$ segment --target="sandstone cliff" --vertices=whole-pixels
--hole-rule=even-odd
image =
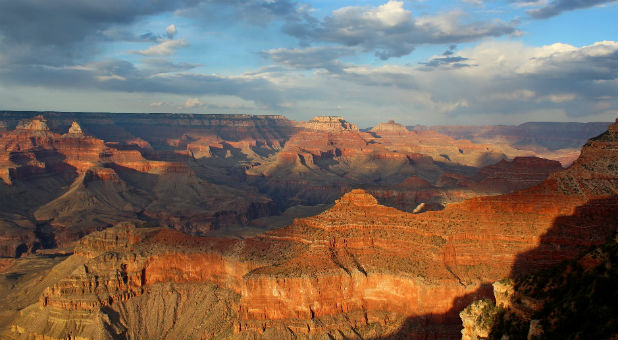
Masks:
[[[0,163],[4,176],[0,188],[2,206],[0,210],[0,256],[16,256],[42,248],[70,246],[73,242],[89,232],[127,220],[141,220],[154,221],[193,233],[205,233],[220,226],[244,223],[253,218],[270,214],[272,207],[269,199],[250,190],[244,190],[213,184],[199,177],[186,162],[177,160],[156,160],[145,158],[149,150],[142,151],[111,143],[86,135],[79,124],[73,121],[65,134],[53,132],[43,116],[19,121],[15,130],[6,131],[0,138]],[[144,148],[148,145],[131,140]]]
[[[428,338],[457,338],[460,333],[458,314],[471,300],[491,296],[488,283],[504,277],[551,267],[564,259],[575,258],[591,245],[601,244],[617,227],[616,182],[618,178],[615,166],[618,155],[617,125],[613,124],[605,134],[591,140],[574,166],[554,175],[540,185],[511,194],[478,198],[450,205],[442,211],[411,214],[378,204],[376,199],[362,190],[353,190],[336,201],[333,207],[316,216],[298,219],[291,225],[248,239],[226,239],[191,236],[170,229],[139,228],[129,223],[92,234],[81,240],[69,262],[79,264],[72,272],[47,287],[37,302],[26,308],[12,321],[6,335],[19,338],[36,337],[63,338],[67,337],[100,338],[136,337],[183,338],[215,337],[230,338]],[[149,317],[161,321],[148,326]],[[197,325],[195,319],[206,321]]]
[[[452,139],[442,134],[429,131],[411,132],[396,122],[382,123],[369,132],[362,132],[353,124],[338,116],[319,116],[308,122],[294,122],[280,116],[220,115],[0,112],[2,121],[0,143],[0,189],[3,204],[0,210],[0,256],[15,256],[42,248],[66,245],[85,234],[123,220],[143,220],[168,225],[189,232],[202,234],[214,229],[248,223],[252,218],[279,213],[298,205],[328,204],[352,188],[361,187],[371,192],[383,203],[411,212],[421,203],[428,210],[440,210],[447,204],[484,194],[497,194],[519,189],[542,180],[547,169],[535,169],[529,173],[511,170],[517,162],[496,169],[483,187],[469,182],[480,164],[490,164],[505,157],[519,155],[522,151]],[[409,178],[420,178],[432,185],[421,188],[404,183]],[[520,176],[518,180],[506,179],[510,175]],[[64,235],[55,235],[61,228]]]
[[[124,223],[82,238],[69,258],[50,271],[37,291],[38,300],[17,306],[20,312],[12,316],[2,336],[12,338],[190,338],[457,338],[460,333],[459,312],[473,300],[491,296],[489,283],[501,278],[548,268],[604,241],[617,228],[616,213],[618,143],[616,123],[606,133],[587,142],[579,159],[568,169],[553,174],[541,184],[510,194],[475,198],[447,206],[444,210],[413,214],[379,204],[376,198],[359,188],[340,197],[331,208],[316,216],[296,219],[291,225],[250,238],[238,239],[193,236],[167,228],[146,228],[138,223]],[[94,167],[74,167],[74,176],[62,181],[53,176],[55,187],[69,186],[61,194],[42,204],[37,216],[59,219],[94,211],[134,214],[173,224],[173,217],[186,216],[196,206],[203,211],[215,203],[237,209],[247,195],[239,186],[228,201],[221,185],[204,183],[200,174],[211,170],[208,156],[199,161],[199,167],[171,166],[173,157],[187,157],[173,152],[158,154],[168,160],[151,161],[139,149],[115,148],[92,137],[87,150],[104,150],[82,159],[67,158],[75,162],[94,162]],[[276,156],[279,165],[318,177],[326,167],[337,178],[373,177],[380,173],[380,168],[366,167],[350,175],[339,171],[355,165],[359,158],[402,165],[396,184],[429,191],[436,183],[417,175],[423,156],[402,154],[389,149],[373,134],[361,132],[335,119],[341,130],[333,134],[329,117],[326,131],[318,129],[300,131],[287,141],[283,151]],[[46,164],[63,164],[61,148],[51,149],[58,139],[83,140],[45,130],[38,122],[36,135],[7,143],[18,156],[7,159],[25,169],[38,168],[46,172],[28,172],[28,183],[48,175]],[[219,141],[222,148],[232,163],[242,156],[231,143]],[[12,191],[24,183],[17,176],[12,183],[1,188]],[[211,212],[197,216],[196,221],[206,221]],[[278,167],[265,169],[276,179]],[[177,201],[176,192],[189,192]],[[47,230],[37,225],[39,235]],[[426,166],[437,166],[431,158]],[[218,209],[217,218],[226,218]],[[274,155],[258,155],[266,160]],[[118,199],[128,203],[119,207]],[[465,177],[454,178],[463,184]]]

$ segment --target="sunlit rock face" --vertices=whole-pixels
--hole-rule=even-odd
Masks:
[[[397,123],[393,120],[389,120],[388,122],[384,123],[380,123],[371,129],[370,131],[378,134],[391,133],[405,133],[410,131],[404,126],[398,123]]]
[[[204,234],[220,228],[247,224],[254,218],[278,213],[295,206],[329,204],[354,187],[364,187],[382,203],[410,212],[423,203],[425,210],[439,210],[448,204],[481,195],[506,193],[536,184],[557,167],[539,162],[526,167],[519,160],[499,163],[483,177],[473,176],[479,167],[493,165],[503,159],[536,154],[501,143],[486,144],[454,139],[434,131],[410,131],[395,122],[382,123],[367,133],[339,116],[318,116],[307,122],[293,122],[282,116],[161,114],[45,113],[0,112],[0,189],[5,197],[13,197],[0,206],[3,241],[1,255],[12,256],[33,252],[38,248],[67,246],[89,232],[128,220],[152,221],[194,234]],[[417,178],[427,183],[422,187],[411,185],[409,178]]]
[[[4,163],[23,177],[9,175],[10,183],[3,183],[2,190],[15,190],[27,180],[48,185],[33,210],[20,213],[46,223],[42,225],[11,217],[14,231],[1,240],[5,241],[30,227],[32,238],[7,242],[0,248],[13,251],[52,230],[57,247],[75,244],[74,254],[50,271],[34,302],[9,322],[8,335],[19,338],[182,338],[187,339],[210,338],[459,338],[461,329],[459,312],[473,300],[491,296],[491,283],[503,277],[540,270],[577,255],[590,246],[599,244],[616,229],[617,157],[616,125],[584,146],[578,160],[567,170],[560,170],[557,163],[527,157],[491,165],[479,171],[479,177],[457,173],[456,162],[436,162],[432,157],[400,149],[408,141],[440,140],[438,134],[382,129],[383,135],[357,130],[337,117],[317,118],[312,129],[289,125],[287,134],[271,127],[283,121],[228,117],[230,136],[239,131],[255,133],[257,137],[223,137],[193,132],[173,136],[161,126],[149,126],[170,135],[148,140],[131,135],[119,144],[77,133],[68,133],[72,119],[57,133],[49,122],[34,135],[27,129],[10,130],[1,137],[8,155]],[[331,207],[314,216],[295,219],[290,225],[251,237],[223,238],[197,236],[223,223],[233,224],[253,216],[268,215],[271,202],[266,196],[242,186],[242,176],[265,181],[264,192],[278,184],[295,185],[319,196],[320,202],[332,196]],[[370,192],[436,192],[461,193],[460,203],[449,204],[441,211],[406,212],[380,203],[383,198]],[[487,179],[510,186],[534,186],[508,194],[463,199],[464,194]],[[476,144],[449,139],[435,148],[466,156],[481,148]],[[387,178],[371,189],[354,189],[354,180],[373,181],[379,176]],[[216,167],[221,161],[244,166],[236,173]],[[61,165],[72,169],[67,177],[57,176],[59,170]],[[257,124],[269,131],[259,134],[252,127]],[[79,124],[90,134],[94,125]],[[205,179],[217,177],[225,178],[214,184]],[[160,223],[173,228],[145,227]],[[332,184],[344,180],[347,187]],[[421,205],[414,201],[411,211]]]
[[[147,315],[171,308],[185,309],[185,303],[201,293],[204,301],[196,304],[199,317],[220,319],[218,327],[202,330],[229,338],[318,338],[344,334],[360,337],[459,338],[461,328],[459,312],[473,300],[492,296],[491,282],[513,274],[535,271],[576,256],[592,245],[599,245],[616,230],[616,160],[618,152],[616,130],[614,125],[608,132],[590,141],[573,167],[555,174],[540,185],[511,194],[477,198],[450,205],[442,211],[412,214],[381,205],[366,191],[358,189],[345,193],[331,208],[316,216],[297,219],[289,226],[246,239],[223,239],[192,236],[163,228],[139,228],[127,223],[83,238],[70,260],[77,264],[75,270],[44,291],[37,304],[13,322],[13,330],[23,335],[62,338],[67,331],[90,339],[95,334],[116,337],[141,332],[130,320],[140,320]],[[196,316],[191,313],[173,315],[170,324],[190,324]],[[177,298],[158,303],[162,287],[168,287]],[[76,325],[71,316],[78,312],[91,318],[90,323]],[[42,321],[30,324],[35,311]],[[203,304],[218,307],[208,310]],[[199,338],[193,332],[187,338]]]
[[[162,159],[156,155],[148,142],[138,138],[131,138],[122,143],[110,142],[85,134],[80,124],[74,121],[59,134],[50,128],[50,124],[57,124],[56,120],[48,120],[41,116],[18,121],[14,130],[7,130],[0,138],[0,178],[4,185],[0,186],[3,197],[10,197],[0,209],[0,255],[14,257],[40,248],[69,247],[77,240],[92,231],[110,226],[121,221],[148,220],[167,225],[192,233],[205,233],[222,225],[232,225],[244,223],[253,218],[270,214],[273,209],[269,199],[253,191],[247,192],[210,183],[196,174],[189,164],[187,156]],[[251,125],[235,121],[221,123],[235,125],[239,130]],[[90,122],[93,131],[98,131],[97,125]]]
[[[347,130],[354,131],[358,131],[358,127],[351,123],[346,121],[344,117],[336,116],[316,116],[311,120],[305,123],[298,124],[303,127],[311,130],[328,131],[335,132]]]

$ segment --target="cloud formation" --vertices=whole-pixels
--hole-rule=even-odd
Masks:
[[[118,26],[131,24],[143,17],[195,5],[198,0],[152,1],[146,2],[142,0],[112,0],[103,2],[96,0],[85,0],[81,1],[67,0],[41,1],[37,0],[0,0],[0,47],[4,54],[5,62],[20,63],[32,63],[52,65],[65,65],[81,59],[89,59],[95,52],[95,44],[102,40],[120,36],[112,34],[115,27],[118,34]],[[107,31],[108,35],[103,34]]]
[[[331,86],[341,89],[351,86],[366,88],[355,90],[375,94],[379,89],[388,88],[388,92],[383,95],[385,104],[391,102],[410,103],[410,110],[425,113],[431,112],[446,121],[454,117],[473,117],[481,115],[515,117],[527,116],[536,113],[528,119],[537,119],[550,112],[554,116],[560,114],[570,118],[614,116],[618,109],[615,92],[618,88],[618,42],[604,41],[581,47],[558,43],[539,47],[526,46],[521,43],[488,41],[472,48],[459,51],[455,57],[434,56],[431,60],[460,57],[475,65],[474,67],[446,68],[440,66],[426,70],[426,66],[386,65],[375,67],[367,65],[346,65],[341,73],[329,74],[330,78],[350,85],[335,84]],[[403,112],[398,119],[406,119]]]
[[[453,68],[468,67],[474,66],[465,62],[470,59],[460,56],[454,56],[455,52],[456,45],[452,45],[440,56],[436,56],[432,57],[429,61],[425,62],[421,62],[418,64],[424,65],[427,70],[438,67],[448,67]]]
[[[296,0],[111,0],[105,3],[93,0],[0,0],[0,102],[11,104],[12,97],[35,98],[43,108],[47,103],[30,93],[61,93],[67,99],[76,90],[90,97],[122,98],[144,97],[131,103],[130,110],[174,110],[181,109],[282,111],[290,116],[334,111],[374,120],[383,112],[405,122],[407,116],[438,117],[448,122],[451,118],[484,114],[505,117],[538,114],[564,119],[615,115],[618,65],[616,41],[604,41],[576,47],[556,38],[538,47],[523,44],[527,36],[520,36],[518,18],[527,13],[539,19],[608,2],[604,0],[581,1],[569,0],[485,2],[477,0],[458,2],[459,9],[445,11],[445,6],[391,0],[332,9],[314,9]],[[489,13],[500,6],[518,13]],[[527,20],[526,30],[539,21]],[[53,103],[54,95],[47,94],[47,100]]]
[[[269,58],[275,63],[297,69],[317,69],[322,68],[334,73],[338,72],[343,65],[337,60],[343,56],[355,54],[355,50],[352,48],[336,46],[321,46],[319,47],[311,47],[303,49],[293,49],[281,48],[262,51],[262,56]]]
[[[341,8],[334,11],[320,22],[308,22],[288,24],[283,27],[285,32],[307,42],[324,42],[335,43],[346,46],[357,47],[364,52],[373,51],[377,57],[384,60],[394,57],[400,57],[411,53],[418,44],[444,44],[465,42],[477,40],[484,37],[494,37],[517,33],[516,24],[497,19],[490,21],[468,22],[466,13],[458,10],[435,15],[415,18],[410,11],[404,8],[402,1],[391,0],[384,4],[376,7],[349,6]]]
[[[145,56],[168,56],[176,53],[177,49],[188,45],[187,41],[183,39],[177,40],[166,40],[161,42],[156,45],[150,46],[144,50],[140,50],[130,51],[130,53],[137,54]]]
[[[184,108],[197,108],[205,105],[203,103],[197,98],[188,98],[185,102],[184,104]]]
[[[232,76],[179,72],[154,74],[143,69],[138,68],[132,63],[122,60],[104,60],[76,66],[51,67],[47,66],[26,66],[6,68],[0,68],[0,78],[14,85],[27,86],[39,86],[60,89],[73,89],[106,91],[152,93],[162,93],[184,95],[226,95],[233,96],[254,102],[266,107],[277,108],[282,101],[279,91],[271,81],[263,77],[247,76],[242,75]]]
[[[168,39],[173,39],[175,36],[177,32],[176,26],[173,24],[170,25],[166,27],[166,31]]]
[[[615,2],[612,0],[553,0],[546,4],[541,7],[528,10],[527,13],[531,16],[538,19],[543,19],[553,17],[558,15],[566,11],[570,11],[574,10],[587,8],[606,3]]]

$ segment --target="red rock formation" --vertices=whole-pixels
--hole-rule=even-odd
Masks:
[[[353,124],[346,121],[344,117],[336,116],[317,116],[308,122],[304,123],[299,123],[298,125],[310,130],[325,131],[335,132],[342,131],[358,131],[358,127]]]
[[[456,139],[463,139],[470,140],[476,143],[495,144],[502,145],[506,144],[517,149],[530,151],[539,157],[560,161],[563,167],[568,167],[577,159],[581,146],[587,139],[604,131],[609,123],[565,123],[533,122],[514,126],[499,125],[495,126],[415,126],[412,131],[436,131]]]
[[[389,121],[385,123],[381,123],[372,128],[370,131],[379,134],[404,134],[410,131],[404,126],[395,122],[394,120],[389,120]]]
[[[0,186],[4,197],[18,196],[6,202],[0,209],[0,217],[8,221],[0,229],[0,255],[14,256],[24,252],[21,248],[32,251],[38,247],[69,246],[77,239],[94,230],[126,220],[149,219],[193,233],[203,233],[220,226],[246,223],[249,219],[270,213],[271,207],[268,199],[258,194],[214,185],[199,178],[186,162],[164,161],[146,159],[141,151],[101,140],[84,134],[79,124],[73,121],[66,134],[55,133],[48,127],[45,118],[38,116],[30,120],[22,120],[16,129],[0,136],[0,164],[3,181],[9,186]],[[28,231],[24,233],[13,232],[21,223],[11,222],[21,218],[30,220]],[[35,230],[36,223],[48,226],[45,233]],[[148,143],[133,140],[126,143],[136,142],[146,148]],[[46,239],[36,243],[44,234]]]
[[[501,193],[524,189],[531,187],[542,182],[551,174],[563,169],[559,162],[535,157],[517,157],[511,161],[502,160],[494,165],[487,166],[479,170],[474,179],[478,184],[475,189],[485,192],[497,192]]]
[[[614,124],[607,133],[590,141],[573,167],[556,174],[538,186],[511,194],[478,198],[450,205],[442,211],[411,214],[378,204],[376,199],[362,190],[353,190],[338,200],[332,208],[316,216],[298,219],[290,226],[268,232],[253,239],[237,240],[194,237],[163,229],[135,229],[127,225],[89,236],[81,242],[75,255],[89,258],[84,268],[46,290],[40,299],[43,309],[97,311],[104,307],[118,310],[162,282],[187,283],[209,283],[240,294],[233,338],[314,337],[354,332],[358,335],[457,338],[459,334],[458,312],[473,299],[491,295],[491,289],[483,285],[508,275],[514,267],[520,272],[545,268],[567,258],[572,258],[591,245],[602,243],[617,228],[616,213],[618,140]],[[409,324],[403,333],[391,333],[407,319],[424,319],[425,324]],[[522,258],[522,253],[535,249],[531,254]]]
[[[459,337],[458,312],[473,299],[490,295],[484,285],[510,274],[513,267],[522,272],[545,268],[600,242],[616,228],[617,163],[618,153],[617,122],[608,132],[586,144],[578,161],[569,169],[554,174],[540,185],[511,194],[476,198],[447,206],[444,210],[413,214],[378,204],[376,198],[359,189],[351,191],[339,199],[332,208],[316,216],[297,219],[289,226],[247,239],[222,239],[191,236],[168,229],[136,228],[126,225],[92,234],[81,241],[71,261],[79,264],[73,273],[59,280],[44,291],[38,305],[23,312],[12,325],[23,337],[94,337],[69,316],[81,315],[99,322],[97,337],[128,337],[127,321],[146,310],[163,285],[184,285],[189,295],[199,287],[214,286],[237,299],[224,300],[231,306],[221,320],[234,320],[228,338],[326,337],[330,336],[448,338]],[[302,131],[292,137],[279,155],[280,164],[316,176],[315,169],[329,169],[333,174],[347,165],[375,163],[355,163],[365,155],[371,159],[410,166],[411,157],[398,158],[399,153],[388,149],[369,133],[359,132],[337,119],[314,124],[329,128],[326,132],[318,129]],[[186,214],[186,203],[172,200],[179,187],[187,188],[192,202],[218,191],[216,186],[200,192],[206,185],[191,174],[150,182],[139,189],[167,199],[149,203],[143,211],[159,219],[164,213],[176,217]],[[125,195],[123,187],[136,174],[114,166],[117,177],[108,170],[87,170],[66,194],[90,198],[101,192]],[[129,152],[115,159],[114,154],[100,156],[121,164],[136,154]],[[175,323],[184,324],[192,315],[174,315]],[[407,185],[428,186],[414,177]],[[231,199],[225,205],[236,208],[239,202]],[[412,170],[396,184],[416,174]],[[39,160],[23,157],[22,164]],[[336,133],[327,132],[334,127],[343,129]],[[424,320],[420,323],[406,323],[406,320]],[[36,314],[41,321],[30,324]],[[339,174],[330,178],[347,178]],[[372,174],[380,171],[363,169]]]

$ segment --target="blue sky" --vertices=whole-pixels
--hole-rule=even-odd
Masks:
[[[320,114],[339,114],[365,128],[390,118],[406,124],[516,124],[528,121],[614,121],[618,110],[618,8],[615,1],[554,0],[370,1],[218,0],[111,0],[104,2],[96,0],[0,0],[0,109],[29,110],[283,114],[292,119],[305,120]]]

